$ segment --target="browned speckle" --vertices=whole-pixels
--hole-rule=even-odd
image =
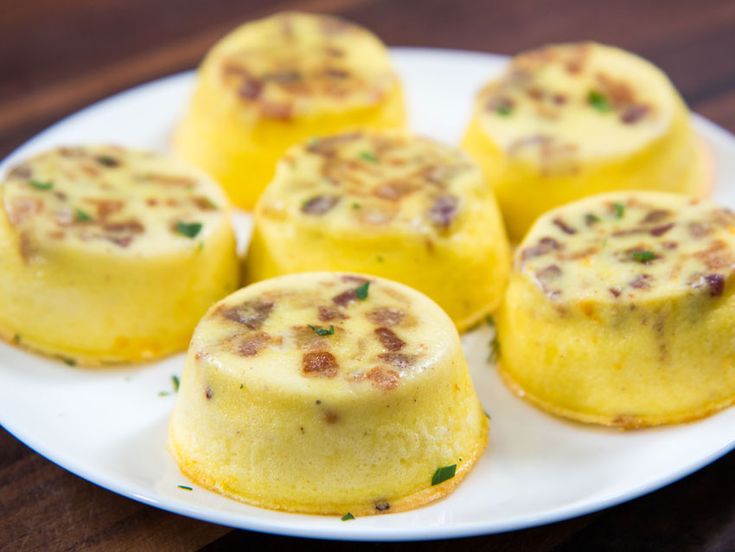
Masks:
[[[205,391],[205,396],[207,400],[211,400],[213,396],[213,392],[210,386],[206,386]]]
[[[657,223],[667,218],[672,214],[669,210],[656,209],[647,213],[645,217],[643,218],[642,223]]]
[[[242,324],[250,329],[255,330],[259,329],[265,321],[270,315],[274,307],[273,301],[267,301],[259,299],[255,299],[238,305],[227,307],[222,305],[214,312],[227,319]]]
[[[129,219],[129,220],[112,223],[106,223],[101,226],[106,232],[117,233],[127,232],[135,234],[140,234],[144,232],[145,228],[141,222],[136,219]]]
[[[366,318],[374,324],[384,326],[393,326],[400,325],[406,316],[405,312],[395,308],[387,307],[378,307],[366,313]]]
[[[398,351],[404,347],[406,343],[400,338],[390,329],[386,327],[379,327],[374,330],[374,332],[385,349],[392,351]]]
[[[327,411],[324,415],[324,419],[327,424],[334,424],[338,422],[339,420],[339,415],[336,413],[332,411]]]
[[[324,377],[331,378],[336,376],[339,367],[335,357],[330,352],[324,351],[307,352],[303,355],[302,364],[302,370],[304,375],[314,377]]]
[[[375,507],[377,511],[386,511],[390,509],[390,505],[388,501],[384,500],[380,500],[376,502]]]
[[[322,215],[326,213],[336,206],[340,199],[340,196],[331,196],[317,195],[305,201],[301,207],[301,212],[311,215]]]
[[[377,356],[380,360],[400,370],[404,370],[410,366],[414,362],[415,358],[414,356],[396,352],[387,352],[385,353],[381,353]]]
[[[250,357],[256,355],[267,347],[271,339],[270,335],[264,332],[258,332],[245,335],[238,345],[237,347],[237,351],[241,356]]]
[[[398,372],[378,366],[371,369],[366,376],[371,382],[374,387],[383,390],[388,391],[396,388],[400,380],[400,376]]]

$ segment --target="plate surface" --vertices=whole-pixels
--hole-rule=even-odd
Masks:
[[[339,518],[285,514],[247,506],[196,487],[180,473],[166,448],[166,423],[175,400],[170,376],[181,373],[183,355],[139,367],[87,371],[38,357],[6,345],[0,345],[0,423],[36,451],[75,474],[118,493],[173,512],[234,527],[297,536],[362,540],[406,540],[456,537],[505,531],[556,521],[611,506],[663,486],[698,469],[735,447],[735,407],[697,423],[625,433],[570,423],[546,415],[518,399],[507,390],[487,360],[491,335],[485,327],[462,338],[478,392],[492,419],[491,444],[473,471],[453,495],[431,506],[409,512],[341,522]],[[174,124],[182,113],[193,83],[193,73],[184,73],[143,85],[95,104],[46,130],[14,153],[0,167],[50,146],[103,141],[165,151]],[[504,57],[467,52],[403,48],[393,50],[395,63],[405,83],[414,130],[456,145],[469,118],[474,92],[506,62]],[[735,208],[735,137],[711,123],[696,117],[696,128],[713,150],[717,175],[714,196],[720,202]],[[180,484],[193,486],[192,492],[178,488]]]

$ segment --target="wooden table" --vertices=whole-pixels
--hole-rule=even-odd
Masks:
[[[225,0],[1,0],[0,7],[0,151],[1,157],[54,121],[98,99],[141,82],[193,67],[213,42],[239,22],[280,10],[293,9],[339,13],[374,30],[389,44],[459,48],[511,54],[546,42],[592,39],[628,48],[654,61],[669,74],[693,109],[735,132],[735,1],[697,0],[592,2],[583,0],[516,1],[438,0],[254,0],[237,2]],[[264,546],[322,550],[340,547],[344,544],[275,537],[230,529],[180,517],[122,498],[65,472],[0,430],[0,550],[33,550],[217,550]],[[380,545],[389,548],[419,548],[436,551],[461,546],[471,550],[556,551],[591,550],[682,550],[735,551],[735,454],[731,454],[702,471],[659,492],[603,512],[549,526],[500,535],[426,544]],[[348,544],[357,549],[370,549],[377,545]]]

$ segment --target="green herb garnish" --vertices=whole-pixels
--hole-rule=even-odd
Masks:
[[[21,335],[17,333],[16,333],[13,338],[13,342],[18,345],[21,341]]]
[[[596,215],[591,213],[589,213],[585,215],[585,223],[588,225],[592,225],[597,223],[600,222],[600,218]]]
[[[366,300],[368,296],[368,290],[370,283],[371,282],[365,282],[365,283],[355,289],[355,291],[357,299],[362,300]]]
[[[63,357],[62,360],[66,365],[71,366],[76,366],[76,364],[77,364],[75,359],[66,357]]]
[[[75,221],[80,222],[86,222],[91,221],[93,220],[91,215],[84,211],[78,208],[76,208],[74,213],[74,217]]]
[[[454,477],[456,472],[457,464],[447,466],[438,468],[432,477],[431,482],[432,486],[440,484]]]
[[[178,392],[180,385],[180,380],[178,376],[177,375],[173,375],[171,376],[173,388],[175,392]]]
[[[170,396],[171,394],[170,392],[166,391],[159,391],[158,396],[161,397]]]
[[[614,210],[615,217],[619,219],[623,218],[625,211],[625,206],[621,203],[617,203],[617,202],[612,204],[612,206]]]
[[[331,324],[329,329],[325,329],[320,327],[309,324],[308,327],[313,330],[316,334],[320,336],[324,336],[333,335],[335,332],[334,326],[332,325]]]
[[[359,154],[360,158],[366,161],[373,163],[377,163],[378,161],[377,157],[371,152],[367,151],[364,151]]]
[[[635,261],[641,263],[647,263],[655,259],[656,255],[652,251],[644,250],[635,250],[630,253],[631,258]]]
[[[193,489],[192,487],[184,485],[178,485],[178,488],[189,491],[192,491]]]
[[[354,201],[351,205],[352,209],[357,209],[361,208],[361,205],[359,203],[355,202]]]
[[[188,223],[178,221],[176,224],[176,231],[182,235],[187,237],[191,239],[195,238],[200,232],[202,228],[203,224],[198,222]]]
[[[604,113],[611,111],[612,107],[605,95],[595,90],[591,90],[588,94],[587,99],[588,103],[595,109],[599,112]]]
[[[489,420],[491,419],[491,418],[490,414],[487,411],[483,411],[484,416]]]
[[[344,521],[354,520],[356,518],[349,512],[347,513],[341,517],[341,520]]]
[[[503,104],[495,108],[495,113],[496,113],[501,116],[505,117],[510,116],[513,110],[511,106]]]
[[[489,314],[488,313],[485,317],[485,321],[486,323],[489,327],[494,329],[495,327],[495,322],[493,317]]]
[[[54,184],[49,181],[42,181],[31,179],[28,183],[34,188],[40,190],[49,190],[53,188]]]

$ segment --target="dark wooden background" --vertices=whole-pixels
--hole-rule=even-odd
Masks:
[[[0,0],[0,158],[57,119],[98,99],[141,82],[194,67],[209,46],[239,22],[287,9],[339,13],[374,30],[389,44],[471,49],[509,54],[547,42],[592,39],[624,47],[651,59],[669,74],[693,109],[735,132],[735,0],[614,1],[560,0],[481,1],[463,0]],[[152,550],[222,550],[279,546],[287,549],[332,550],[348,546],[358,550],[395,549],[449,550],[460,545],[468,550],[511,551],[598,551],[639,550],[735,552],[735,453],[692,476],[652,495],[596,514],[548,526],[501,535],[427,544],[350,544],[282,538],[229,529],[176,516],[114,495],[56,467],[0,429],[0,550]]]

